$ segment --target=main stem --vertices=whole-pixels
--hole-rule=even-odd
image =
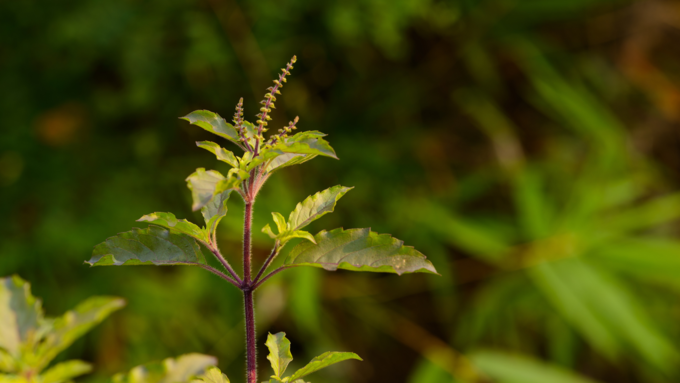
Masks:
[[[247,349],[246,356],[247,358],[246,383],[257,383],[256,343],[256,339],[254,311],[253,290],[251,284],[251,238],[252,210],[253,200],[246,201],[245,206],[243,254],[244,275],[242,289],[244,296],[245,315],[246,327],[246,345]]]

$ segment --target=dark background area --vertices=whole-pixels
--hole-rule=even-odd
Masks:
[[[56,317],[90,295],[118,295],[129,304],[59,357],[95,362],[96,372],[80,380],[95,382],[139,364],[194,351],[215,355],[232,381],[241,382],[244,363],[243,309],[239,291],[202,270],[178,267],[89,268],[83,264],[96,244],[119,232],[146,225],[134,221],[146,213],[165,210],[200,224],[200,214],[192,212],[184,178],[200,166],[226,171],[211,154],[197,148],[193,142],[212,138],[208,133],[177,118],[199,108],[229,117],[240,97],[244,97],[246,118],[252,121],[270,81],[294,54],[299,59],[280,97],[270,126],[277,129],[299,115],[298,129],[324,131],[341,160],[322,158],[281,171],[267,183],[255,206],[255,264],[262,262],[272,243],[259,229],[271,220],[271,210],[287,215],[304,197],[337,184],[355,186],[330,214],[308,228],[314,233],[322,229],[364,227],[396,236],[428,256],[442,275],[382,275],[295,268],[272,279],[256,296],[261,376],[270,374],[263,346],[267,332],[285,331],[292,342],[295,367],[326,350],[355,351],[365,362],[347,362],[312,376],[312,382],[477,382],[485,373],[501,382],[529,382],[507,374],[532,372],[513,357],[542,368],[568,370],[601,382],[674,382],[679,380],[680,264],[678,172],[680,168],[680,50],[680,4],[672,1],[556,0],[344,0],[340,1],[128,0],[1,1],[0,7],[0,275],[17,274],[31,282],[34,294],[43,298],[47,314]],[[229,213],[218,232],[223,253],[239,266],[242,202],[232,197]]]

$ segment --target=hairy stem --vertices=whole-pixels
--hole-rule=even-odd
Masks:
[[[247,364],[246,375],[246,383],[257,383],[256,343],[256,340],[254,311],[253,290],[249,288],[243,289],[244,295],[245,316],[246,328]]]
[[[244,233],[243,244],[243,262],[244,274],[243,278],[245,285],[249,284],[251,280],[251,255],[252,213],[252,201],[247,201],[245,204]]]
[[[244,273],[243,282],[241,286],[244,296],[246,331],[246,356],[247,360],[246,383],[257,383],[256,343],[255,322],[254,313],[253,290],[251,284],[251,247],[252,225],[252,208],[254,197],[252,195],[245,202],[244,232],[243,247],[243,261]]]
[[[215,243],[214,247],[209,247],[210,250],[225,268],[234,279],[239,283],[237,285],[239,288],[242,283],[241,279],[228,262],[222,255],[219,251],[216,246],[216,241],[214,239],[213,242]]]
[[[198,264],[200,267],[214,274],[231,283],[235,286],[240,288],[241,284],[240,280],[239,282],[238,282],[216,269],[210,266],[206,265]]]
[[[296,267],[299,265],[290,265],[288,266],[281,266],[268,274],[255,283],[254,284],[252,288],[254,290],[258,288],[261,285],[267,280],[276,274],[280,272],[289,268]]]
[[[277,240],[269,256],[263,264],[255,278],[254,278],[252,283],[257,284],[262,275],[266,270],[275,257],[278,255],[280,249],[279,246],[279,241]]]

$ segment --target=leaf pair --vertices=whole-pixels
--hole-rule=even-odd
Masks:
[[[0,278],[0,379],[20,382],[29,378],[22,375],[28,372],[39,373],[62,351],[68,347],[77,339],[113,312],[123,307],[125,303],[123,299],[112,297],[92,297],[81,303],[73,310],[58,318],[45,318],[40,300],[35,298],[31,293],[29,283],[16,276]],[[76,360],[72,360],[55,365],[40,375],[42,383],[61,383],[91,371],[91,366],[87,363]]]
[[[262,231],[280,242],[280,247],[284,246],[286,242],[293,238],[304,238],[316,244],[314,237],[308,231],[299,230],[326,214],[333,212],[335,206],[338,200],[353,188],[337,185],[308,197],[303,202],[299,203],[289,216],[288,223],[280,213],[276,212],[272,213],[275,222],[278,230],[278,234],[274,234],[268,223],[262,230]]]
[[[270,362],[274,373],[268,383],[284,382],[301,383],[305,383],[302,378],[312,373],[336,363],[351,359],[362,360],[359,356],[354,353],[348,352],[327,352],[311,360],[306,366],[287,377],[282,377],[293,358],[290,349],[291,342],[285,337],[285,333],[280,332],[274,335],[269,333],[266,344],[270,352],[267,358]]]

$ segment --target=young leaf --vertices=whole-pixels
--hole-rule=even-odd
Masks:
[[[290,349],[291,342],[285,337],[285,333],[281,332],[274,335],[270,334],[269,333],[266,344],[270,352],[267,358],[270,362],[276,377],[280,379],[285,371],[288,365],[293,359]]]
[[[37,368],[39,370],[47,366],[58,354],[69,346],[76,340],[115,311],[125,306],[125,300],[120,298],[99,296],[101,297],[92,297],[81,303],[73,310],[66,313],[61,317],[56,319],[53,324],[53,329],[45,335],[44,339],[37,348],[36,355],[38,361]]]
[[[229,189],[217,195],[206,204],[201,210],[203,216],[206,224],[206,229],[209,236],[213,236],[218,225],[222,218],[226,216],[227,212],[227,202],[233,189]]]
[[[232,152],[223,148],[217,144],[213,142],[209,141],[201,141],[196,143],[198,147],[205,149],[216,155],[217,159],[230,165],[233,167],[237,168],[239,167],[237,158],[235,156]]]
[[[287,226],[285,218],[279,213],[277,212],[272,212],[273,219],[275,222],[277,226],[279,233],[283,233],[287,231]]]
[[[306,231],[300,230],[295,230],[297,231],[288,232],[281,236],[280,239],[282,245],[294,238],[299,238],[306,239],[311,242],[315,244],[316,244],[316,240],[312,234]]]
[[[230,170],[226,178],[220,173],[214,170],[205,171],[205,168],[198,168],[195,172],[188,176],[186,180],[189,188],[192,192],[193,203],[192,208],[195,211],[203,207],[217,195],[227,190],[238,188],[243,180],[249,177],[249,173],[236,168]]]
[[[344,230],[340,228],[328,232],[323,230],[315,236],[317,244],[303,242],[299,244],[288,253],[283,265],[292,266],[300,265],[318,267],[333,271],[339,269],[358,271],[383,272],[402,274],[404,273],[417,272],[437,273],[432,263],[428,261],[424,255],[411,247],[404,246],[402,241],[388,235],[371,232],[369,228]]]
[[[175,230],[181,233],[186,234],[198,240],[207,244],[210,241],[205,231],[196,225],[184,219],[179,220],[171,213],[156,212],[144,216],[137,220],[137,222],[147,222]]]
[[[288,224],[289,230],[297,230],[302,228],[317,219],[328,213],[332,213],[338,200],[354,187],[346,187],[337,185],[315,194],[306,198],[303,202],[299,203],[289,217]]]
[[[209,367],[204,374],[199,376],[191,381],[191,383],[230,383],[230,381],[226,375],[222,373],[220,369],[216,367]]]
[[[217,114],[206,110],[197,110],[180,119],[185,120],[210,132],[231,141],[240,147],[244,148],[239,141],[238,133],[234,127]]]
[[[208,367],[217,365],[217,359],[211,356],[194,353],[183,355],[175,359],[168,358],[160,362],[153,362],[138,366],[132,369],[127,373],[120,373],[115,375],[112,379],[113,383],[169,383],[186,382],[193,376],[203,373]]]
[[[86,262],[92,266],[149,265],[175,265],[184,264],[188,265],[207,264],[199,245],[192,237],[156,226],[150,226],[146,229],[134,229],[109,238],[94,248],[92,258]]]
[[[350,359],[362,360],[357,354],[349,352],[328,352],[316,357],[311,361],[306,366],[299,370],[289,377],[289,381],[293,381],[336,363]]]
[[[275,239],[277,238],[277,235],[273,233],[273,232],[269,224],[266,224],[264,228],[263,226],[262,232],[268,235],[270,238]]]
[[[31,340],[36,341],[35,336],[39,326],[43,319],[43,313],[40,300],[36,299],[31,293],[30,288],[30,284],[17,276],[13,276],[0,279],[0,349],[5,349],[9,354],[18,356],[22,344]]]
[[[92,371],[92,365],[83,361],[77,360],[70,360],[56,365],[50,368],[41,375],[42,379],[42,383],[60,383],[67,382],[74,378]]]

